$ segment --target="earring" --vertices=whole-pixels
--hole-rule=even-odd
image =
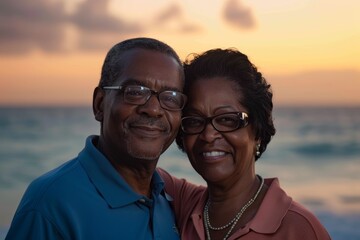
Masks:
[[[261,153],[260,150],[260,144],[259,142],[256,146],[256,153],[255,153],[257,157],[259,157]]]

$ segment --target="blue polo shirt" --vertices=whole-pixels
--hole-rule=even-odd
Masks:
[[[34,239],[38,240],[45,239],[80,239],[89,240],[94,239],[98,240],[109,239],[161,239],[166,240],[179,238],[174,217],[167,194],[163,191],[164,183],[158,173],[154,173],[152,180],[152,198],[150,199],[133,191],[131,188],[109,162],[102,153],[97,150],[93,143],[95,136],[91,136],[87,138],[85,147],[76,158],[51,171],[35,180],[30,184],[23,197],[16,212],[8,233],[5,239]]]

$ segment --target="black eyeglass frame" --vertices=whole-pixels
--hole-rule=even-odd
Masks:
[[[123,94],[123,98],[125,102],[136,105],[142,105],[146,104],[153,94],[154,95],[156,96],[159,102],[161,107],[167,110],[174,111],[178,111],[183,109],[187,101],[187,96],[184,94],[180,92],[172,90],[167,90],[159,92],[153,90],[147,87],[139,85],[119,85],[117,86],[102,86],[101,88],[105,90],[118,90],[123,92],[124,93],[127,87],[139,87],[146,90],[150,92],[150,94],[146,97],[144,102],[139,104],[134,102],[129,101],[125,96],[125,94]],[[181,96],[183,100],[182,106],[179,108],[170,108],[165,104],[163,102],[160,97],[161,94],[165,93],[169,93],[169,92],[173,94],[174,93]]]
[[[247,113],[245,112],[226,112],[228,113],[224,113],[209,117],[193,116],[188,116],[182,117],[181,122],[181,128],[184,133],[188,135],[191,135],[200,134],[205,130],[206,126],[210,123],[215,130],[221,133],[223,133],[232,132],[245,127],[249,124],[249,118]],[[241,119],[245,123],[240,125],[241,121],[238,122],[240,123],[234,129],[228,130],[222,131],[224,130],[220,130],[214,125],[218,125],[219,124],[214,123],[214,119],[219,118],[217,117],[224,116],[233,114],[237,116],[240,121]],[[201,131],[193,132],[189,132],[185,131],[183,124],[184,119],[192,119],[192,118],[205,120]]]

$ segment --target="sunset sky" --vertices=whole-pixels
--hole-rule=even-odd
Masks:
[[[213,48],[225,48],[234,47],[246,54],[273,86],[275,105],[360,105],[360,0],[331,1],[327,0],[187,0],[15,0],[0,0],[0,105],[90,105],[93,91],[99,79],[102,62],[109,48],[118,42],[128,38],[142,36],[157,38],[171,45],[179,54],[183,61],[189,53],[198,53]]]

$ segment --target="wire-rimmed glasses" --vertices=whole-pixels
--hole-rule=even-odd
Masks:
[[[124,101],[131,104],[139,105],[143,105],[149,100],[152,95],[156,95],[162,108],[173,111],[181,110],[185,105],[187,97],[183,93],[176,91],[168,90],[160,92],[157,92],[147,87],[142,86],[138,85],[128,85],[124,86],[103,86],[102,89],[107,90],[118,90],[123,92]]]

